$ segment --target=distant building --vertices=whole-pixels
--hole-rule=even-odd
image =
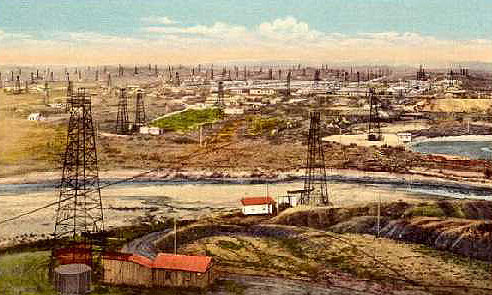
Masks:
[[[40,121],[46,119],[39,113],[32,113],[28,116],[28,120],[31,121]]]
[[[256,96],[267,95],[273,95],[277,92],[273,89],[267,89],[261,88],[257,88],[255,89],[250,89],[249,94],[252,95]]]
[[[408,132],[409,133],[405,132],[401,132],[403,133],[397,133],[398,138],[400,142],[405,143],[411,142],[412,140],[412,134]]]
[[[256,215],[273,214],[275,207],[275,201],[270,197],[246,197],[241,200],[242,206],[242,213],[245,215]]]
[[[230,108],[225,108],[224,110],[224,114],[229,115],[239,115],[244,114],[244,109],[240,108],[234,108],[228,107]]]
[[[162,134],[162,130],[160,128],[156,127],[150,127],[148,131],[150,135],[160,135]]]

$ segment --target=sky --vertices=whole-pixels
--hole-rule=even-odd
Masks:
[[[99,64],[170,63],[281,62],[379,64],[418,64],[445,65],[468,62],[492,62],[492,0],[262,0],[136,0],[0,0],[0,64]]]

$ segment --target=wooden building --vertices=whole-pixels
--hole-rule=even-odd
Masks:
[[[102,262],[104,274],[102,282],[115,285],[125,285],[134,286],[153,287],[152,278],[152,261],[145,257],[137,255],[118,253],[106,253],[103,257]]]
[[[105,253],[102,261],[104,272],[103,282],[108,284],[134,286],[162,288],[167,287],[190,288],[198,288],[203,289],[208,287],[215,281],[216,275],[213,270],[213,262],[211,257],[205,256],[193,256],[177,255],[160,253],[153,261],[145,257],[137,255],[121,253]]]
[[[205,289],[213,283],[215,279],[215,274],[213,270],[213,266],[212,257],[204,256],[189,256],[160,253],[154,261],[154,287],[172,287],[195,288]]]

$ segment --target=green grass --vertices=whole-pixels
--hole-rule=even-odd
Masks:
[[[8,295],[27,294],[39,295],[50,294],[55,294],[55,293],[48,279],[49,252],[34,252],[30,253],[24,253],[0,256],[0,294]]]
[[[279,118],[275,117],[266,117],[256,116],[252,116],[245,119],[249,122],[249,126],[248,130],[251,135],[258,135],[262,134],[266,132],[270,132],[275,129],[280,127],[284,122]]]
[[[151,123],[152,126],[161,128],[167,131],[174,131],[183,132],[195,128],[200,124],[207,123],[212,123],[218,121],[222,116],[222,110],[215,108],[207,108],[209,109],[196,110],[192,109],[181,112],[171,116],[162,118],[155,121]]]
[[[223,249],[235,250],[236,251],[241,249],[245,247],[244,246],[242,243],[238,244],[237,244],[233,242],[224,240],[220,240],[219,242],[218,240],[218,246]]]
[[[415,207],[408,209],[406,213],[405,211],[405,216],[413,217],[414,216],[438,217],[444,217],[446,216],[445,212],[441,209],[437,203],[433,203],[429,204],[427,203],[423,203],[425,204],[420,204]]]

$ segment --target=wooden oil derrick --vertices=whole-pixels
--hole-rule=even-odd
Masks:
[[[321,140],[320,129],[320,112],[310,112],[310,126],[308,138],[308,148],[306,160],[306,167],[304,187],[303,191],[301,193],[300,203],[305,205],[316,206],[326,206],[330,204],[327,185],[327,180],[325,162],[324,153]]]
[[[129,124],[127,103],[127,99],[126,88],[120,88],[120,92],[118,105],[118,109],[116,125],[116,134],[123,135],[128,134],[129,132]]]
[[[369,141],[381,141],[383,138],[381,131],[379,112],[380,100],[376,97],[375,92],[373,88],[372,87],[369,91],[370,114],[369,115],[368,138]]]
[[[146,117],[145,113],[144,98],[144,93],[142,90],[138,90],[136,95],[135,110],[135,128],[140,128],[140,127],[145,125]]]

